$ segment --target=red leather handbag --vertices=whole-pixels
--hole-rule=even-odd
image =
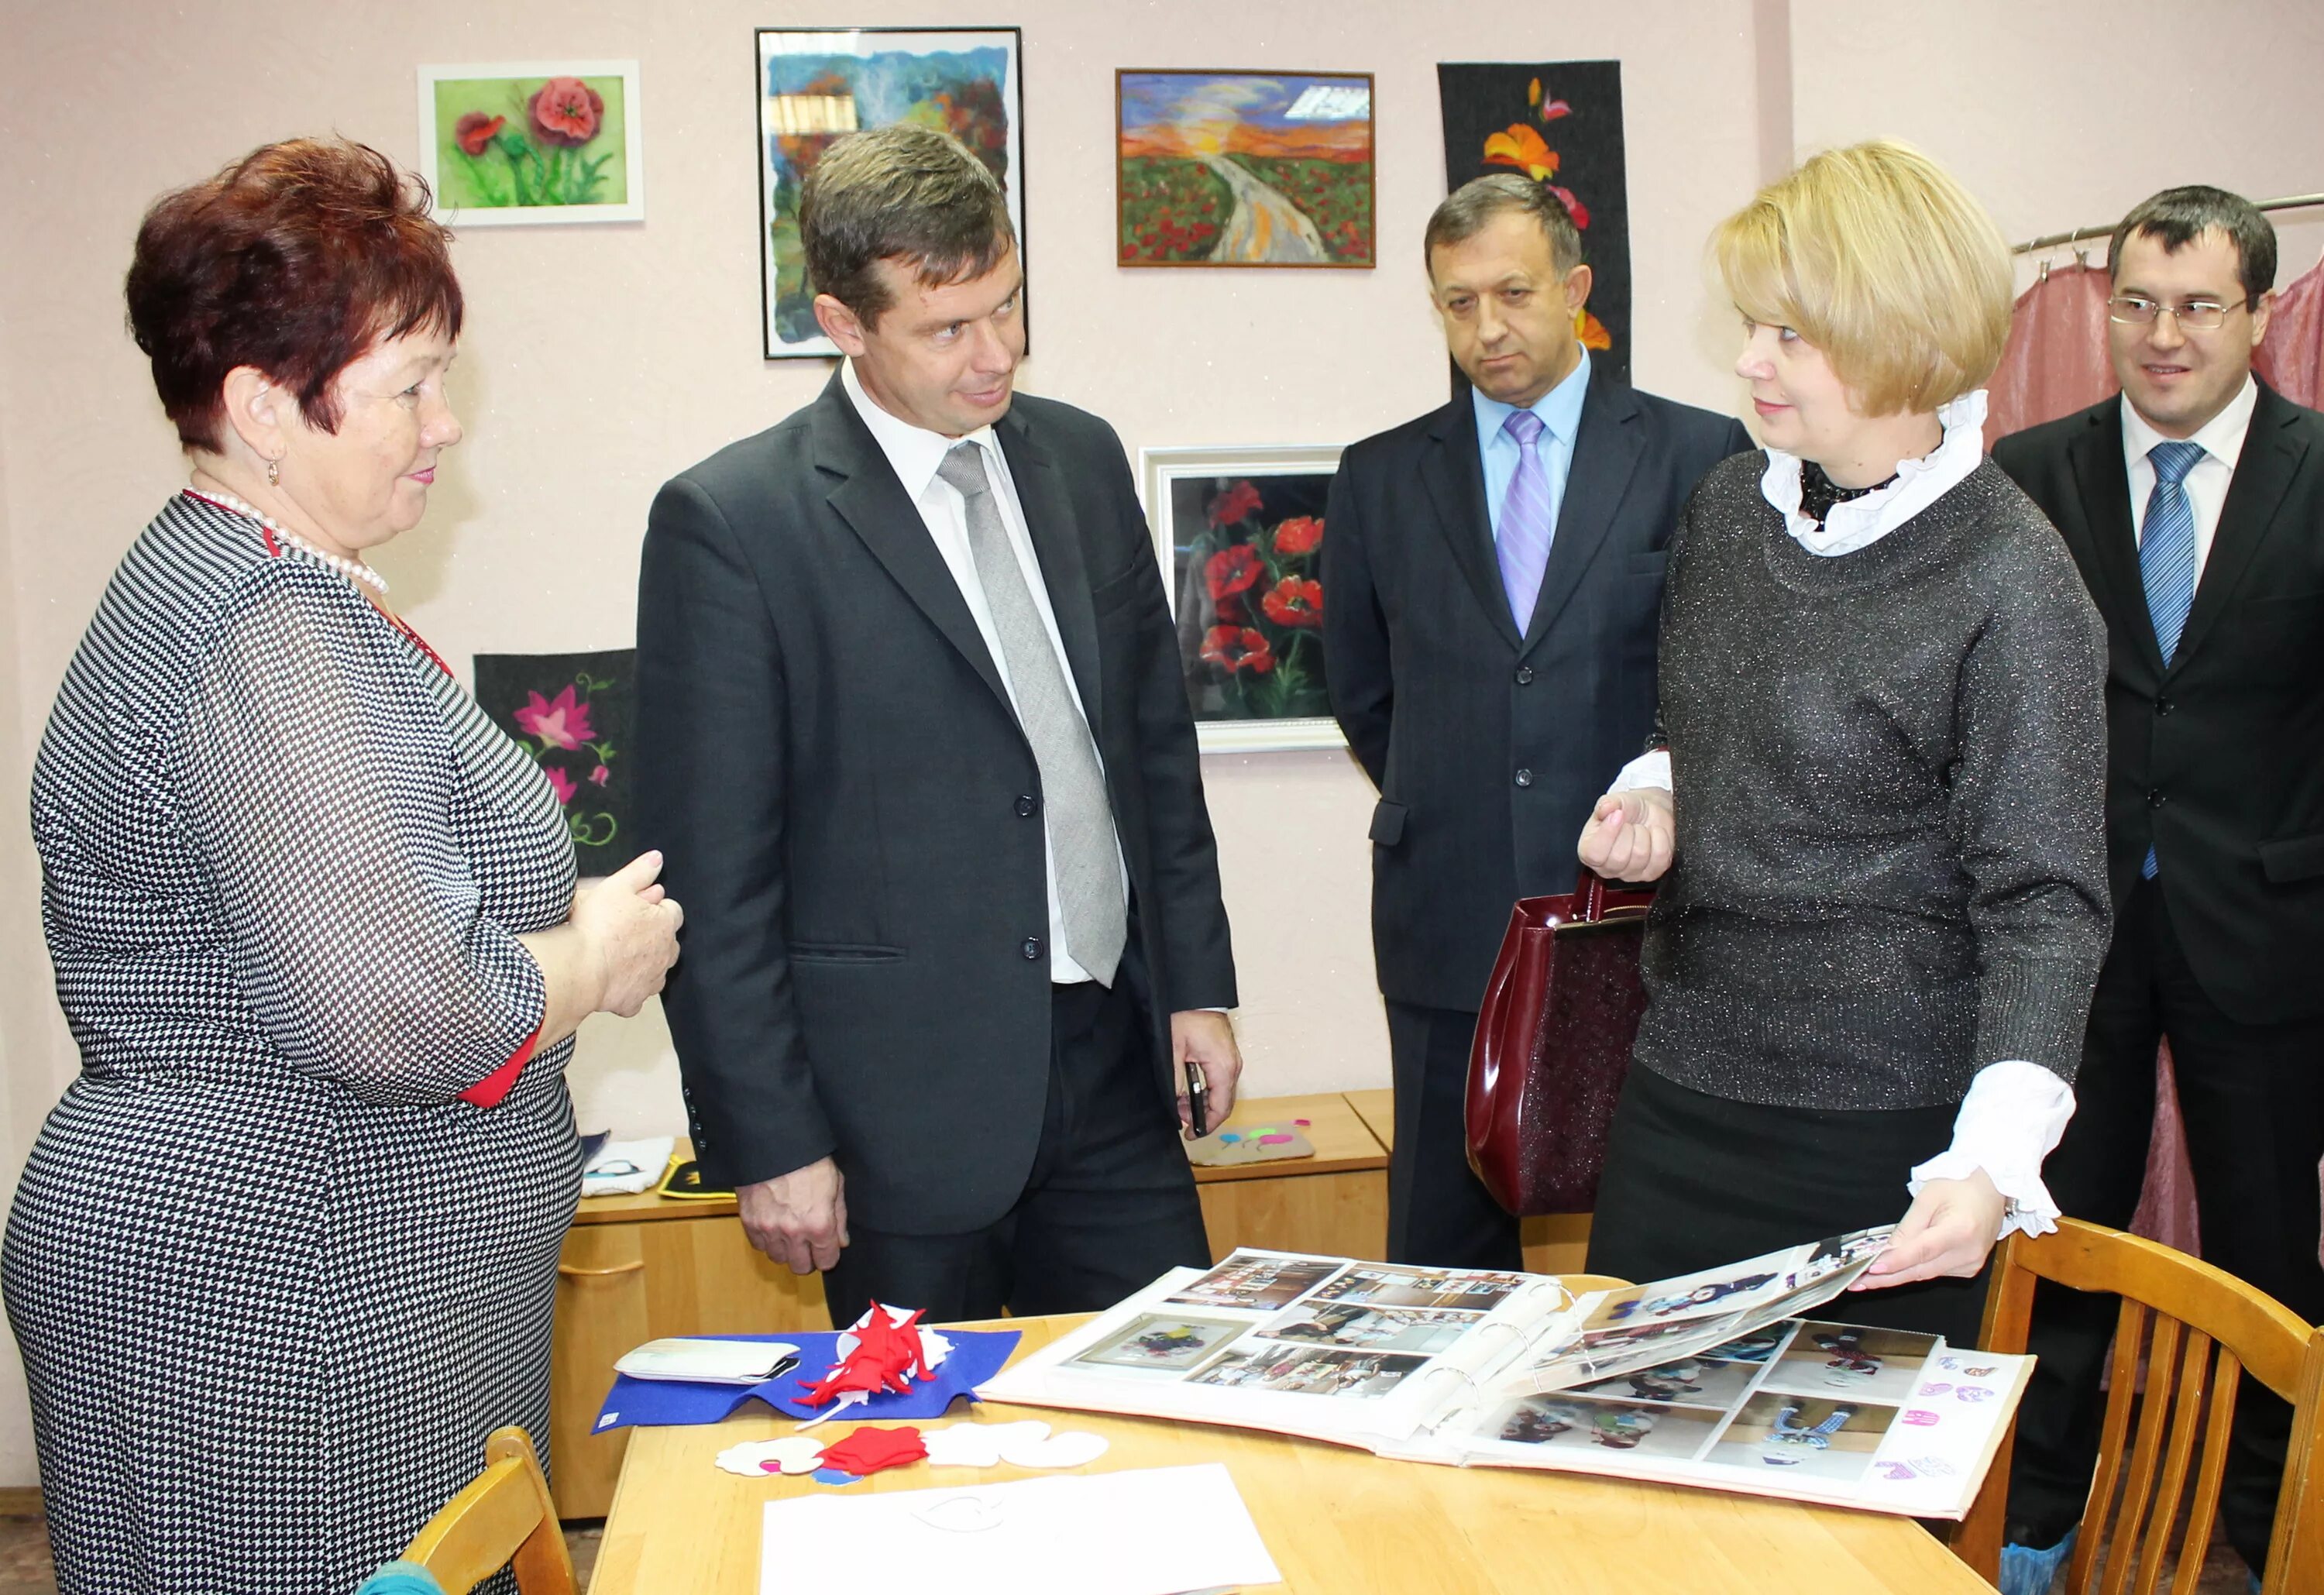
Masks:
[[[1608,1136],[1646,1001],[1638,973],[1641,934],[1653,891],[1614,888],[1585,867],[1573,893],[1518,899],[1486,991],[1472,1046],[1464,1103],[1470,1166],[1501,1205],[1517,1216],[1592,1211]]]

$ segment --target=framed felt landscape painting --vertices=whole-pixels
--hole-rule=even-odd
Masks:
[[[421,172],[435,195],[437,212],[447,224],[463,226],[642,221],[646,210],[639,68],[634,60],[420,66],[418,72]]]
[[[1341,451],[1334,446],[1269,446],[1215,448],[1148,448],[1140,456],[1148,518],[1174,613],[1182,672],[1203,751],[1244,751],[1342,747],[1345,742],[1329,707],[1320,631],[1328,597],[1319,577],[1326,499]]]
[[[1369,268],[1374,264],[1373,81],[1370,74],[1122,69],[1117,72],[1117,263],[1124,266],[1264,266]]]
[[[902,122],[922,123],[952,134],[984,162],[1002,186],[1021,252],[1025,242],[1020,29],[1005,27],[949,30],[885,28],[757,30],[758,156],[764,354],[768,359],[837,356],[813,317],[814,285],[809,281],[798,223],[800,187],[826,147],[846,133]]]

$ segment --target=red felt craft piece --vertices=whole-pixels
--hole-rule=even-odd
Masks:
[[[889,1310],[874,1301],[865,1323],[850,1329],[857,1346],[800,1398],[807,1406],[820,1406],[848,1391],[908,1393],[913,1378],[928,1379],[934,1377],[924,1362],[918,1323],[924,1313],[916,1310],[899,1324],[891,1322]]]
[[[926,1458],[927,1452],[919,1428],[911,1426],[887,1428],[866,1426],[824,1448],[824,1466],[860,1476],[898,1467]]]

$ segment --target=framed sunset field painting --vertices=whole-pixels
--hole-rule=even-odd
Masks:
[[[764,354],[767,358],[835,357],[839,354],[813,318],[814,286],[808,278],[798,223],[800,187],[825,149],[846,133],[902,122],[922,123],[954,135],[987,166],[1001,186],[1021,253],[1026,252],[1020,30],[1008,27],[945,30],[901,28],[757,29],[758,157]]]
[[[422,174],[431,188],[439,218],[455,226],[642,221],[645,212],[640,70],[634,60],[421,66],[418,70]]]
[[[1125,266],[1265,266],[1369,268],[1375,264],[1373,80],[1370,74],[1125,69],[1117,71],[1117,263]]]

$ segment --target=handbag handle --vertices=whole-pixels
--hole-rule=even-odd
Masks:
[[[1594,924],[1601,921],[1609,910],[1643,907],[1652,902],[1653,888],[1636,889],[1614,885],[1584,865],[1580,869],[1573,895],[1574,915],[1572,924]]]

